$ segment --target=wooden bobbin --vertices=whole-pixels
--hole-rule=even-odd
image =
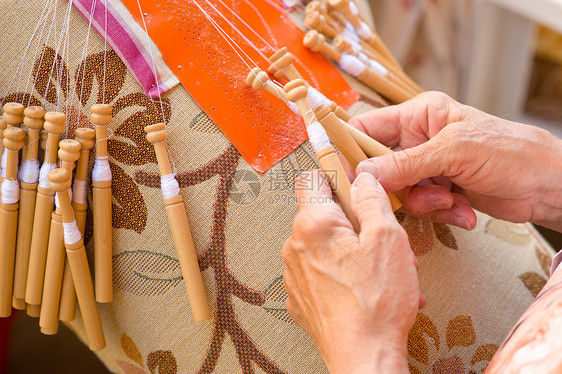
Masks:
[[[329,4],[332,8],[341,13],[345,14],[347,18],[356,29],[360,28],[364,22],[358,15],[353,14],[350,8],[349,4],[349,0],[329,0]],[[369,27],[371,32],[368,38],[361,38],[363,39],[372,46],[389,60],[398,65],[398,63],[388,48],[381,39],[376,32]]]
[[[10,102],[3,105],[3,111],[2,119],[6,122],[8,126],[15,126],[19,127],[23,121],[23,115],[25,107],[21,103]]]
[[[303,45],[307,48],[314,52],[319,52],[323,53],[328,57],[337,62],[341,59],[343,54],[332,46],[327,43],[324,35],[315,30],[309,30],[305,35],[303,39]]]
[[[78,301],[84,324],[88,341],[89,348],[94,351],[103,349],[106,345],[98,307],[94,295],[94,291],[86,254],[83,242],[81,238],[75,243],[67,243],[65,237],[65,246],[76,290]],[[75,219],[68,191],[71,185],[71,174],[63,168],[53,170],[49,174],[49,179],[53,190],[57,192],[60,204],[63,222],[66,224],[72,224]]]
[[[50,227],[50,233],[47,254],[46,265],[39,325],[43,334],[52,335],[58,333],[59,309],[65,262],[66,258],[64,240],[63,222],[59,207],[52,214],[52,219]],[[64,139],[59,142],[59,147],[58,154],[62,168],[68,171],[69,175],[72,175],[75,161],[79,158],[80,152],[80,142],[70,139]]]
[[[203,279],[199,267],[195,248],[191,235],[189,223],[181,195],[176,196],[164,199],[169,222],[180,265],[193,315],[194,321],[201,321],[210,319],[211,315],[206,293]],[[144,127],[147,134],[147,139],[154,147],[161,175],[168,175],[172,173],[165,142],[167,135],[164,122]]]
[[[40,133],[40,150],[41,150],[43,154],[41,159],[44,160],[45,158],[45,154],[47,143],[48,138],[48,134],[46,130],[42,129]]]
[[[23,310],[27,308],[25,301],[25,294],[28,272],[34,214],[36,201],[37,183],[27,183],[20,180],[20,202],[18,224],[14,277],[13,294],[13,308]],[[26,146],[24,147],[23,160],[38,160],[39,137],[43,126],[45,111],[41,106],[32,106],[25,109],[23,122],[27,130]]]
[[[359,163],[367,159],[368,158],[352,137],[345,129],[340,119],[328,107],[320,106],[314,111],[318,120],[324,128],[329,137],[354,169],[356,168]]]
[[[390,78],[403,88],[414,96],[424,91],[404,72],[401,66],[390,61],[381,54],[376,51],[372,52],[367,50],[356,51],[349,40],[342,35],[337,35],[332,41],[332,46],[342,52],[350,54],[360,58],[359,52],[364,53],[369,58],[379,63],[389,71]]]
[[[51,189],[38,185],[31,244],[29,266],[25,299],[28,304],[36,305],[40,305],[42,297],[43,285],[45,273],[45,266],[51,220],[51,216],[54,206],[54,193]],[[56,164],[59,139],[60,135],[65,129],[65,125],[66,117],[64,113],[58,112],[46,112],[45,117],[44,128],[48,134],[44,162],[50,164]]]
[[[286,103],[288,102],[287,96],[284,90],[280,87],[275,84],[270,80],[268,75],[260,69],[256,67],[251,70],[246,79],[245,84],[257,91],[265,90],[267,92]]]
[[[327,19],[321,14],[317,11],[313,11],[305,15],[304,23],[310,28],[315,30],[325,35],[329,38],[334,38],[338,34],[338,30],[334,29],[333,27],[329,25]]]
[[[361,49],[360,52],[363,52],[367,57],[376,61],[382,64],[383,66],[392,71],[401,70],[400,66],[396,65],[381,54],[377,51],[371,48],[364,48],[360,45]],[[355,55],[357,57],[359,57],[357,52],[353,47],[352,42],[343,35],[339,33],[332,41],[332,46],[342,52]]]
[[[3,133],[4,131],[7,127],[7,123],[2,119],[0,119],[0,158],[3,153],[4,148],[2,140],[3,140]],[[0,181],[1,183],[1,178]]]
[[[372,89],[387,97],[394,102],[399,103],[406,101],[412,97],[412,94],[408,93],[401,87],[375,72],[365,65],[363,72],[356,77],[359,80]],[[319,33],[312,31],[307,32],[303,40],[303,44],[308,48],[316,52],[321,52],[329,57],[339,63],[343,56],[343,54],[325,41],[325,37]]]
[[[367,156],[352,135],[348,128],[354,128],[346,123],[339,120],[329,108],[323,107],[319,107],[315,112],[317,118],[338,148],[354,169],[355,169],[360,162],[367,160]],[[398,210],[402,205],[397,196],[393,192],[387,193],[394,211]],[[385,151],[389,151],[389,149],[375,140],[369,137],[371,139],[371,143],[376,143],[376,146],[385,149]],[[382,155],[382,152],[377,155]]]
[[[76,167],[75,180],[82,181],[87,181],[88,173],[89,154],[95,143],[95,130],[88,128],[78,128],[75,132],[76,140],[81,144],[80,152],[80,156],[77,162]],[[65,265],[61,295],[61,299],[59,311],[59,319],[62,321],[71,321],[75,319],[76,303],[76,294],[69,265],[68,258]],[[73,200],[72,205],[79,230],[84,236],[87,212],[87,204],[78,203],[74,200],[77,195],[75,190],[72,198]]]
[[[311,13],[315,11],[321,14],[325,18],[328,25],[340,32],[342,31],[344,27],[339,21],[335,19],[328,13],[328,9],[325,3],[315,0],[308,3],[305,8],[305,14]]]
[[[303,79],[302,76],[294,66],[293,64],[294,58],[292,54],[288,52],[287,48],[283,47],[272,55],[269,59],[272,63],[267,71],[271,74],[273,74],[276,79],[281,79],[285,78],[289,80],[298,79]]]
[[[351,184],[343,167],[334,149],[331,145],[321,150],[315,152],[322,168],[326,172],[333,190],[338,199],[339,204],[356,231],[359,232],[359,226],[351,210],[350,197],[350,192]],[[302,80],[294,80],[286,84],[284,88],[289,99],[297,104],[301,113],[310,113],[310,108],[306,100],[308,89]],[[303,118],[307,127],[312,123],[313,116],[308,115]]]
[[[111,181],[93,181],[94,244],[95,274],[95,280],[96,300],[101,303],[111,302],[113,298],[112,259],[112,198]],[[96,157],[108,157],[107,144],[107,125],[112,121],[112,106],[107,104],[96,104],[91,107],[91,122],[95,125],[96,137],[96,143],[95,147]]]
[[[0,317],[7,317],[11,315],[12,309],[12,298],[14,265],[17,231],[18,213],[19,203],[8,203],[0,202],[0,304]],[[17,127],[10,127],[4,131],[3,145],[7,150],[6,179],[5,183],[10,180],[17,180],[18,168],[18,152],[23,147],[24,143],[25,134],[23,130]]]
[[[94,147],[96,134],[94,130],[89,128],[80,128],[75,131],[75,139],[81,144],[80,155],[76,167],[75,180],[82,181],[88,181],[88,172],[89,156],[90,150]],[[75,216],[80,230],[83,234],[85,228],[86,218],[87,204],[80,204],[73,201],[73,205],[75,212]]]

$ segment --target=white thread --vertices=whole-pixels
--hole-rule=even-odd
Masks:
[[[27,183],[37,183],[39,179],[39,168],[40,168],[38,160],[24,160],[19,171],[19,177],[22,182]]]
[[[355,41],[350,39],[346,39],[351,45],[353,53],[356,54],[362,53],[362,47],[359,43]]]
[[[65,244],[73,244],[79,242],[82,238],[82,236],[78,228],[76,221],[74,220],[74,221],[69,223],[63,222],[64,240]]]
[[[296,103],[289,101],[287,101],[287,104],[290,109],[295,113],[300,116],[302,116],[302,113],[301,115],[300,110],[296,104]]]
[[[94,166],[92,173],[92,180],[97,182],[110,181],[112,180],[112,176],[111,171],[109,164],[109,156],[104,156],[102,157],[95,157],[95,161]]]
[[[4,148],[3,151],[2,157],[0,163],[0,165],[2,169],[0,175],[4,178],[6,177],[7,159],[7,152],[8,152],[7,148]]]
[[[345,25],[345,29],[346,29],[352,32],[355,32],[355,29],[352,23],[348,21],[347,21]]]
[[[270,85],[275,90],[278,92],[277,96],[286,103],[291,110],[296,114],[300,116],[302,116],[298,107],[295,103],[290,101],[287,99],[285,91],[280,87],[276,84],[269,80],[267,80],[262,84],[266,85]]]
[[[1,188],[1,202],[4,204],[15,204],[19,202],[20,189],[18,181],[16,180],[5,179],[2,183]]]
[[[60,204],[58,196],[58,192],[56,195],[55,193],[55,204],[56,208],[60,208],[61,207]],[[72,190],[69,189],[68,192],[69,196],[69,200],[72,200]]]
[[[87,181],[86,181],[75,179],[73,185],[72,189],[73,195],[72,194],[73,202],[74,202],[78,204],[87,204]]]
[[[358,16],[360,12],[358,8],[354,2],[352,1],[350,1],[349,4],[349,9],[353,15]]]
[[[368,40],[370,39],[372,35],[372,31],[371,29],[365,22],[361,22],[360,26],[357,29],[356,27],[356,32],[358,36],[362,39]]]
[[[180,189],[179,190],[179,185],[176,179],[174,174],[168,174],[166,175],[162,175],[161,178],[161,187],[164,198],[165,199],[167,199],[179,195]]]
[[[306,98],[308,103],[312,110],[316,110],[321,105],[330,107],[329,106],[331,105],[331,101],[324,96],[324,95],[314,88],[309,86],[307,96]]]
[[[367,55],[362,52],[356,53],[358,54],[352,53],[358,57],[360,61],[366,64],[370,64],[370,59]]]
[[[351,30],[346,28],[342,31],[342,35],[347,39],[354,42],[358,43],[360,40],[359,36],[357,35],[355,30]]]
[[[309,138],[309,140],[315,152],[318,152],[330,146],[331,144],[328,136],[326,132],[319,122],[313,122],[306,128]]]
[[[389,73],[389,71],[381,64],[375,60],[371,60],[373,59],[369,60],[369,65],[372,70],[376,73],[381,75],[384,77],[386,77]]]
[[[356,57],[352,55],[343,53],[341,58],[339,62],[338,62],[341,69],[353,76],[357,77],[363,73],[367,66]]]
[[[47,163],[45,161],[41,167],[39,177],[39,187],[46,188],[44,189],[49,189],[50,187],[50,183],[48,178],[48,174],[57,167],[56,166],[55,164]]]

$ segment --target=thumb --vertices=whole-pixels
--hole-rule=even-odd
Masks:
[[[362,235],[372,233],[381,223],[397,222],[391,207],[390,202],[383,188],[371,174],[367,173],[360,173],[357,177],[352,185],[351,191],[351,208],[360,226]]]
[[[365,172],[374,176],[387,191],[397,191],[409,186],[412,186],[424,179],[442,175],[446,167],[447,160],[441,156],[445,153],[432,138],[426,142],[415,147],[382,156],[369,159],[360,163],[357,167],[357,173]]]

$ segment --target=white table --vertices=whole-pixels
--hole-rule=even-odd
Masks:
[[[522,118],[524,101],[526,97],[532,65],[534,40],[537,22],[562,33],[562,0],[474,0],[474,35],[471,60],[468,71],[466,89],[461,99],[468,104],[493,114],[515,120]]]

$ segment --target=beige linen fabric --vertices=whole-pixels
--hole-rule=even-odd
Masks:
[[[96,67],[103,58],[104,44],[96,34],[88,35],[88,24],[73,10],[70,19],[70,46],[58,50],[54,39],[39,47],[42,55],[30,53],[23,59],[21,73],[17,69],[25,46],[43,8],[45,2],[25,2],[14,7],[13,2],[2,1],[0,11],[13,17],[1,17],[0,26],[7,37],[2,46],[4,59],[0,82],[5,100],[15,100],[44,105],[47,110],[63,110],[70,116],[68,136],[72,136],[75,126],[88,126],[89,107],[101,98],[100,94],[105,88],[105,99],[115,107],[109,143],[110,160],[113,171],[114,302],[99,305],[108,346],[96,354],[115,373],[323,373],[327,371],[310,338],[290,318],[285,309],[280,250],[290,231],[296,208],[292,190],[295,177],[302,170],[317,167],[317,160],[307,142],[263,176],[252,170],[181,86],[176,87],[164,96],[162,104],[149,101],[114,52],[106,54],[111,73],[104,76]],[[511,327],[545,282],[552,251],[529,225],[514,225],[479,214],[477,228],[470,232],[438,224],[427,223],[399,214],[399,219],[409,235],[412,246],[420,261],[420,284],[427,301],[410,335],[409,347],[411,371],[417,373],[480,372]],[[210,322],[193,322],[159,187],[159,175],[152,146],[145,141],[143,127],[165,119],[168,123],[168,147],[181,188],[214,317]],[[59,61],[60,72],[70,83],[46,91],[48,73],[53,61]],[[69,325],[82,340],[86,339],[83,326],[79,317]],[[369,94],[362,101],[382,106],[381,99]],[[86,233],[87,251],[92,252],[91,229]],[[356,104],[352,111],[365,111],[369,104]],[[56,25],[63,25],[65,13],[57,16]],[[82,80],[81,65],[88,72]],[[81,91],[84,101],[77,100]]]

